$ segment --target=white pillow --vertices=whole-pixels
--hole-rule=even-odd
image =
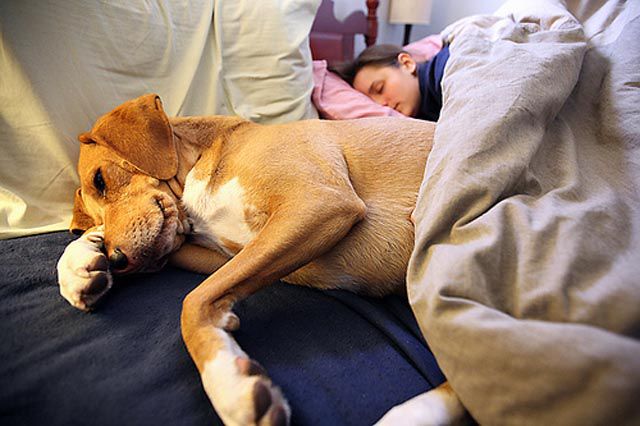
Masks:
[[[257,122],[284,122],[318,117],[310,101],[313,87],[312,63],[308,37],[320,0],[216,0],[214,7],[214,23],[218,61],[221,65],[221,81],[228,103],[228,111]]]

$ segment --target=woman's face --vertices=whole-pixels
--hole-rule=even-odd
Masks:
[[[416,74],[416,62],[407,53],[401,53],[398,58],[399,66],[380,66],[368,65],[359,70],[354,79],[353,85],[355,89],[365,94],[381,105],[390,107],[407,116],[413,117],[418,114],[421,100],[419,84]]]

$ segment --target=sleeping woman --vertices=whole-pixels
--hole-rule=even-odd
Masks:
[[[420,63],[416,62],[410,54],[399,46],[387,44],[381,44],[366,48],[354,61],[338,65],[330,69],[339,75],[356,89],[373,99],[378,104],[390,107],[407,116],[432,121],[438,120],[442,106],[442,94],[441,83],[446,63],[449,57],[448,45],[428,62]]]

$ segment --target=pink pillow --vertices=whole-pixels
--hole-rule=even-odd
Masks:
[[[312,94],[312,100],[322,118],[329,119],[351,119],[364,117],[389,116],[406,117],[391,108],[379,105],[370,98],[354,89],[337,75],[327,69],[327,61],[313,61],[313,72],[314,86]],[[431,59],[442,47],[441,36],[433,35],[405,46],[407,50],[419,63]]]
[[[404,46],[405,50],[410,53],[416,62],[425,62],[429,60],[439,52],[442,48],[442,39],[440,35],[432,35]]]

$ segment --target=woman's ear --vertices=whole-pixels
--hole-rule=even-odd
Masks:
[[[405,52],[401,52],[397,58],[398,62],[402,68],[409,72],[410,74],[415,75],[417,67],[417,64],[410,54]]]

